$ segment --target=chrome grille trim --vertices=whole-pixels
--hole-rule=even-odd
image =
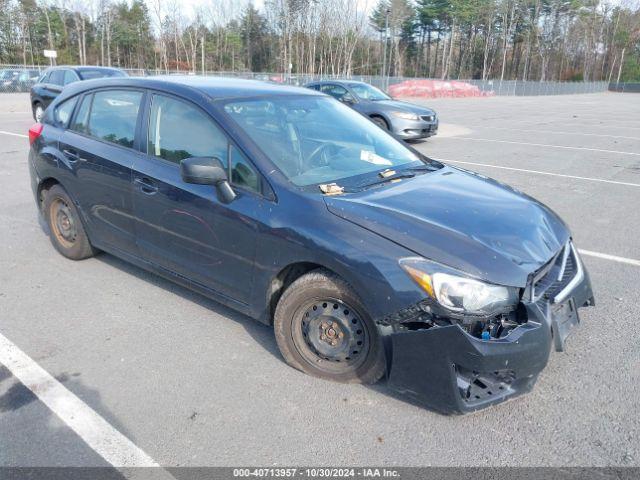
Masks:
[[[581,282],[584,277],[583,268],[579,259],[577,251],[569,239],[565,244],[546,264],[533,274],[528,285],[527,295],[533,303],[542,301],[547,302],[558,303],[564,301],[575,287]]]
[[[575,261],[576,273],[569,283],[558,293],[556,295],[553,300],[554,303],[559,303],[565,300],[574,288],[583,280],[584,276],[584,271],[577,251],[572,243],[570,243],[570,247],[574,261]]]

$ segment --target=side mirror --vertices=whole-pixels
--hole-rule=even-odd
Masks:
[[[187,183],[209,185],[215,186],[220,199],[223,203],[229,203],[235,199],[236,195],[229,183],[227,174],[220,160],[214,157],[193,157],[184,159],[180,163],[180,170],[182,179]]]
[[[356,103],[355,99],[351,94],[347,93],[348,94],[343,95],[340,99],[341,102],[346,104],[348,105],[352,105]]]

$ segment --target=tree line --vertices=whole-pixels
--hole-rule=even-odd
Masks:
[[[266,0],[259,10],[248,0],[210,0],[188,10],[177,0],[0,0],[0,63],[46,65],[50,62],[43,55],[43,49],[57,50],[57,64],[86,64],[159,71],[233,71],[274,72],[323,76],[380,75],[458,79],[573,80],[640,81],[640,0],[380,0],[369,6],[366,0]]]

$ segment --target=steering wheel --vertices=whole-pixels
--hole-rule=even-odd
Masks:
[[[320,160],[317,164],[322,165],[327,165],[328,163],[327,153],[328,153],[329,149],[333,149],[336,145],[329,143],[323,143],[317,147],[312,151],[307,160],[308,164],[316,164],[316,157]]]

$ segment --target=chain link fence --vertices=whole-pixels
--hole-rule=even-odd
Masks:
[[[389,77],[365,75],[353,75],[348,79],[366,82],[393,94],[395,88],[408,83],[414,84],[421,81],[430,81],[472,88],[481,94],[477,96],[528,96],[578,94],[604,92],[608,90],[619,92],[640,91],[640,83],[610,84],[606,82],[570,82],[501,80],[460,80],[448,81],[403,77]],[[30,65],[0,65],[0,93],[15,92],[28,92],[48,66]],[[251,79],[291,85],[302,86],[312,81],[345,78],[332,75],[310,75],[274,73],[207,71],[203,75],[212,76]],[[124,69],[130,76],[177,75],[195,75],[192,71],[140,69]]]
[[[609,90],[614,92],[629,93],[640,93],[640,82],[622,82],[618,83],[609,83]]]

